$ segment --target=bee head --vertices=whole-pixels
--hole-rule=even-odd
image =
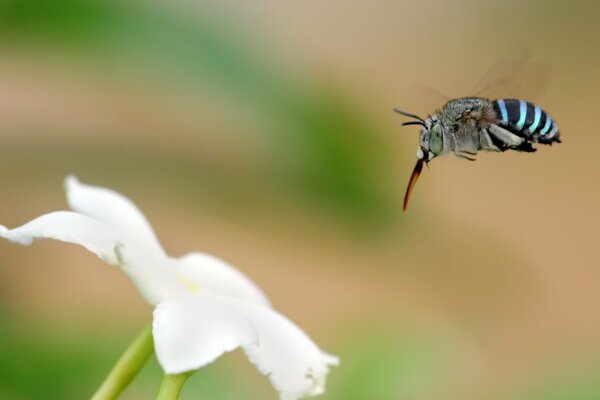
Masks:
[[[443,126],[436,116],[430,116],[425,120],[414,114],[408,113],[398,109],[395,109],[394,111],[408,117],[415,119],[414,121],[409,121],[402,124],[403,126],[414,125],[420,125],[421,127],[419,141],[419,147],[417,151],[417,157],[419,160],[427,162],[439,155],[444,151],[444,143]]]
[[[441,154],[444,150],[444,127],[435,115],[429,117],[425,120],[414,114],[408,113],[398,109],[394,110],[403,115],[414,119],[414,121],[404,122],[402,126],[413,125],[421,125],[419,140],[419,147],[417,151],[417,161],[410,178],[405,194],[403,206],[403,210],[406,211],[407,206],[410,195],[421,173],[424,164],[426,164],[435,157]]]
[[[429,161],[443,152],[444,148],[443,128],[440,122],[432,118],[428,118],[422,126],[419,139],[419,148],[417,151],[417,156],[420,160]]]

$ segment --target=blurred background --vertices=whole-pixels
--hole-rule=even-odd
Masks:
[[[263,288],[277,308],[305,329],[323,349],[341,357],[341,366],[330,373],[325,399],[399,399],[588,400],[600,398],[600,271],[596,254],[600,221],[599,138],[594,117],[599,109],[600,4],[584,1],[334,1],[176,2],[97,0],[3,0],[0,4],[0,222],[12,228],[48,211],[67,208],[61,182],[71,172],[85,182],[113,188],[132,198],[147,215],[170,255],[205,250],[241,268]],[[44,240],[27,249],[0,241],[0,399],[79,399],[89,397],[129,343],[152,315],[124,274],[74,246]],[[425,116],[444,103],[423,90],[423,84],[450,97],[464,97],[507,50],[526,43],[534,50],[517,88],[497,96],[522,97],[540,104],[559,123],[563,144],[539,147],[537,154],[481,154],[475,164],[449,157],[433,161],[415,188],[407,214],[401,212],[402,197],[416,158],[417,128],[399,126],[404,119],[391,111],[396,106]],[[276,392],[238,351],[199,371],[186,385],[181,399],[276,399]],[[154,397],[161,372],[153,359],[123,396],[124,400]]]

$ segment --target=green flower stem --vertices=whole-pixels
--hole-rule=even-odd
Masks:
[[[154,350],[152,335],[152,327],[150,323],[135,339],[123,354],[105,380],[92,397],[92,400],[115,400],[125,389],[137,374],[152,354]]]
[[[171,375],[164,374],[161,383],[157,397],[157,400],[177,400],[184,384],[189,376],[191,376],[191,372],[184,373]]]

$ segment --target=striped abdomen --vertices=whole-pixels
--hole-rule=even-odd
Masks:
[[[539,143],[548,144],[555,142],[560,142],[559,132],[557,127],[548,114],[536,105],[527,101],[515,99],[500,99],[492,102],[493,107],[497,115],[498,124],[517,135]]]

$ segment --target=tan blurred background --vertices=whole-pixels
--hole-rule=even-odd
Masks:
[[[600,55],[600,5],[584,1],[346,1],[164,2],[4,0],[0,6],[0,170],[2,186],[0,222],[12,228],[48,211],[67,208],[61,185],[65,174],[75,173],[82,181],[117,189],[140,205],[171,255],[203,250],[233,263],[261,285],[276,307],[304,328],[326,350],[341,356],[342,365],[331,373],[324,399],[600,399],[600,271],[598,263],[600,140],[597,126]],[[150,311],[123,274],[73,246],[45,241],[25,249],[4,242],[0,244],[0,399],[77,399],[89,396],[132,337],[149,321]],[[416,186],[407,214],[401,212],[401,202],[417,148],[417,129],[399,126],[403,119],[390,111],[396,106],[424,115],[440,105],[417,88],[423,84],[452,97],[464,96],[507,50],[524,45],[532,47],[532,57],[522,71],[521,85],[508,94],[534,101],[548,111],[561,129],[563,143],[528,154],[481,154],[475,164],[449,157],[434,161]],[[199,372],[185,388],[182,399],[276,398],[268,383],[239,355],[230,355]],[[153,360],[123,398],[152,398],[158,386],[159,370]]]

